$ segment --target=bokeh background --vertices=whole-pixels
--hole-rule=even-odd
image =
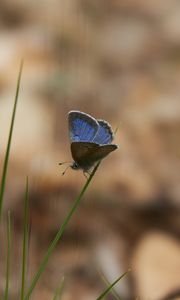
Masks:
[[[180,2],[176,0],[167,1],[159,0],[64,0],[38,1],[8,0],[0,2],[0,165],[1,171],[7,139],[20,60],[24,57],[24,66],[16,121],[14,131],[4,204],[4,225],[1,229],[1,247],[0,292],[2,293],[5,281],[5,265],[6,231],[5,220],[7,209],[11,210],[13,217],[13,254],[11,274],[11,299],[19,299],[19,284],[22,252],[23,204],[26,175],[30,178],[30,202],[31,230],[29,264],[29,281],[36,269],[50,242],[53,238],[85,181],[82,173],[69,170],[63,178],[61,174],[64,168],[57,165],[61,161],[71,160],[67,121],[67,113],[74,108],[110,122],[113,128],[120,126],[114,140],[121,147],[103,161],[80,206],[73,217],[62,239],[58,245],[31,299],[52,299],[55,289],[64,275],[65,284],[61,300],[94,300],[106,287],[102,274],[111,282],[130,267],[132,271],[117,285],[116,290],[122,299],[159,300],[180,289],[180,143],[179,135],[180,129]],[[112,294],[105,299],[115,299]],[[166,299],[180,299],[171,297]]]

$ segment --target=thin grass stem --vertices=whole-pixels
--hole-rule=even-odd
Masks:
[[[7,250],[6,267],[6,284],[4,296],[4,300],[8,300],[9,292],[10,276],[10,266],[11,250],[11,216],[10,211],[8,211],[7,222]]]
[[[85,184],[77,198],[76,198],[74,203],[66,217],[63,223],[59,229],[54,239],[51,243],[45,255],[40,264],[39,268],[37,272],[32,280],[31,284],[25,296],[24,300],[28,300],[34,289],[39,279],[45,268],[52,253],[61,237],[65,230],[65,229],[69,222],[73,214],[76,210],[82,198],[92,179],[95,174],[100,163],[101,162],[99,162],[94,169],[90,176],[87,180]]]
[[[111,291],[110,291],[116,300],[122,300],[122,299],[119,294],[115,291],[113,287],[112,287]],[[100,274],[100,275],[102,279],[109,288],[110,284],[110,283],[101,271]]]
[[[28,234],[29,222],[28,224],[29,216],[29,187],[28,178],[27,176],[26,183],[26,187],[24,205],[24,213],[23,232],[23,236],[22,257],[22,270],[21,289],[21,300],[24,300],[25,290],[25,285],[27,266],[28,247]]]
[[[129,272],[129,270],[124,273],[111,284],[97,299],[96,297],[96,300],[100,300],[104,298],[111,290],[125,275]]]
[[[2,211],[3,201],[5,188],[6,182],[7,171],[8,167],[9,157],[11,145],[13,131],[15,118],[17,105],[19,93],[21,77],[23,65],[23,60],[20,65],[20,68],[17,81],[15,97],[14,101],[14,105],[12,114],[10,127],[9,132],[8,140],[6,150],[4,162],[3,166],[1,182],[0,189],[0,219],[1,221]]]
[[[63,276],[58,287],[57,288],[55,294],[53,298],[53,300],[57,300],[60,299],[60,295],[61,296],[64,285],[64,276]]]

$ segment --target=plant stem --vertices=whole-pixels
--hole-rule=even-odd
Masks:
[[[27,263],[27,258],[28,240],[28,223],[29,209],[29,205],[28,201],[29,197],[29,191],[28,178],[27,176],[26,183],[25,199],[24,204],[24,222],[23,227],[24,225],[23,240],[23,245],[22,268],[22,272],[21,289],[21,300],[24,300],[25,288],[26,269]]]
[[[122,300],[122,299],[119,295],[114,289],[112,286],[110,293],[111,292],[115,299],[118,300]],[[110,284],[110,283],[104,275],[105,274],[100,273],[101,276],[107,287],[108,286],[109,288]]]
[[[1,182],[0,191],[0,219],[1,221],[2,211],[3,201],[5,188],[7,172],[8,165],[9,159],[10,150],[11,144],[15,118],[17,105],[19,93],[20,84],[22,71],[23,66],[23,62],[22,60],[20,67],[17,83],[15,97],[14,101],[14,105],[12,114],[10,127],[8,139],[7,145],[4,162],[3,167]]]
[[[72,207],[66,217],[63,223],[57,233],[54,239],[51,243],[41,263],[37,272],[34,277],[28,290],[26,295],[25,296],[24,300],[28,300],[34,289],[39,279],[45,268],[52,253],[61,237],[73,214],[77,208],[84,194],[92,179],[95,174],[100,163],[101,162],[99,162],[94,169],[90,176],[87,180],[83,188],[78,196],[75,201]]]
[[[125,275],[129,272],[129,270],[124,273],[118,278],[104,291],[96,300],[100,300],[104,298],[111,290]]]
[[[9,290],[10,274],[10,265],[11,249],[11,216],[10,211],[8,211],[7,222],[7,242],[8,240],[7,252],[6,269],[6,285],[5,289],[4,300],[8,300]]]
[[[57,289],[56,290],[55,294],[53,298],[53,300],[58,300],[61,295],[63,287],[64,287],[64,276],[63,276],[59,285]]]

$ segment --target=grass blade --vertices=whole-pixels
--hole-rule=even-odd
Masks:
[[[112,286],[112,289],[110,291],[116,300],[122,300],[122,299],[119,295],[114,289]],[[100,274],[100,275],[103,281],[105,282],[106,286],[108,286],[109,288],[110,284],[110,283],[101,271]]]
[[[11,249],[11,216],[10,211],[8,211],[7,222],[7,241],[8,245],[7,246],[7,251],[6,268],[6,285],[5,289],[4,300],[7,300],[8,299],[9,291],[10,275],[10,265]]]
[[[28,300],[34,289],[39,279],[45,268],[52,253],[61,237],[65,230],[65,229],[69,222],[73,214],[76,210],[82,198],[92,179],[95,174],[100,163],[98,163],[94,169],[90,176],[87,180],[83,188],[77,198],[76,198],[74,203],[66,217],[63,223],[57,233],[54,239],[51,243],[40,265],[38,270],[33,279],[25,297],[24,300]]]
[[[60,297],[62,292],[62,290],[64,286],[64,276],[63,276],[59,285],[57,289],[56,290],[55,294],[53,298],[53,300],[57,300],[61,298]]]
[[[118,278],[104,291],[96,300],[100,300],[104,298],[111,290],[125,275],[129,272],[129,270],[124,273]]]
[[[24,229],[23,236],[23,242],[22,267],[22,272],[21,289],[21,300],[24,300],[25,290],[25,283],[27,264],[28,246],[28,231],[29,225],[28,221],[29,217],[29,189],[28,178],[27,176],[26,183],[25,199],[24,204],[24,221],[23,225]]]
[[[17,105],[19,93],[20,84],[22,71],[23,66],[23,62],[21,62],[18,78],[17,83],[13,109],[11,121],[9,133],[7,145],[4,162],[3,167],[1,182],[0,193],[0,219],[1,221],[2,212],[3,200],[5,188],[7,171],[9,159],[10,150],[12,137],[14,125],[15,118]]]

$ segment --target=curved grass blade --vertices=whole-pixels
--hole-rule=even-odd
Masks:
[[[57,289],[56,288],[55,296],[54,294],[53,300],[56,300],[60,299],[61,293],[62,295],[62,290],[64,286],[64,276],[63,276],[59,285]]]
[[[28,300],[34,289],[38,281],[46,266],[51,255],[57,244],[64,232],[66,227],[68,224],[73,214],[76,210],[81,200],[89,185],[99,166],[100,162],[99,162],[94,169],[90,176],[87,180],[85,184],[77,198],[76,198],[74,203],[72,207],[66,217],[63,223],[57,233],[54,239],[51,243],[41,263],[37,272],[32,280],[31,284],[25,296],[24,300]]]
[[[100,300],[104,298],[111,290],[125,275],[129,272],[129,270],[124,273],[118,278],[104,291],[96,300]]]
[[[10,266],[11,250],[11,216],[10,211],[8,211],[7,222],[7,243],[8,241],[7,251],[6,268],[6,284],[4,296],[4,300],[8,300],[9,292],[10,276]]]
[[[24,300],[25,290],[25,283],[27,267],[28,246],[28,233],[29,225],[28,221],[29,217],[29,189],[28,178],[27,176],[26,183],[26,187],[24,205],[24,221],[23,228],[24,226],[23,239],[23,249],[22,254],[22,271],[21,288],[21,300]]]
[[[9,159],[10,150],[12,137],[14,125],[15,118],[17,105],[19,93],[21,77],[23,65],[23,61],[22,60],[20,67],[17,83],[15,97],[14,101],[14,105],[12,115],[10,127],[8,140],[7,145],[4,162],[3,167],[1,182],[0,193],[0,219],[1,221],[2,211],[3,201],[5,188],[7,171]]]

